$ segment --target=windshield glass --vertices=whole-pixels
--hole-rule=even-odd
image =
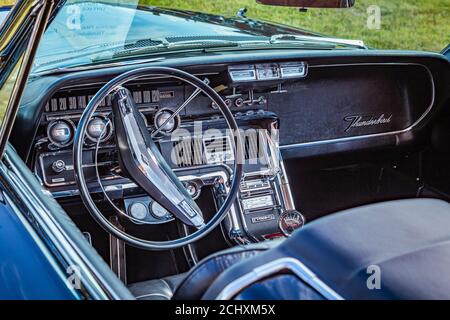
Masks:
[[[405,6],[405,0],[401,9],[391,1],[383,0],[357,0],[355,8],[345,9],[310,9],[306,12],[301,12],[297,9],[261,5],[252,0],[192,0],[188,1],[174,0],[128,0],[92,1],[68,0],[63,6],[46,31],[39,48],[33,69],[34,73],[50,69],[88,64],[122,55],[124,51],[155,47],[159,53],[169,48],[168,44],[203,41],[200,46],[208,46],[207,40],[242,42],[249,41],[268,41],[271,36],[295,34],[315,37],[325,33],[329,37],[336,37],[348,39],[362,39],[369,47],[388,49],[405,49],[439,51],[446,46],[449,41],[450,28],[444,17],[450,10],[448,0],[422,1],[418,4]],[[435,23],[428,23],[424,12],[431,12]],[[237,13],[242,7],[248,10],[241,10],[241,15],[237,18]],[[263,24],[269,20],[279,24]],[[286,42],[286,38],[277,38]]]
[[[153,44],[157,45],[168,39],[182,39],[190,37],[202,37],[202,39],[214,39],[228,37],[232,39],[237,37],[241,40],[256,34],[250,30],[246,31],[217,21],[212,23],[207,19],[168,10],[162,10],[143,5],[141,1],[85,1],[71,0],[66,2],[47,30],[40,45],[35,63],[35,72],[48,67],[76,65],[89,62],[95,57],[94,53],[130,48],[137,41],[142,40],[137,45],[145,46]]]

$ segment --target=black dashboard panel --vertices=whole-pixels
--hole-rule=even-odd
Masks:
[[[269,110],[278,114],[280,119],[280,144],[285,146],[295,144],[352,137],[380,133],[400,131],[409,127],[419,120],[432,106],[434,99],[434,82],[428,69],[424,65],[408,64],[374,64],[366,65],[353,65],[317,66],[309,68],[308,78],[303,81],[283,86],[287,93],[277,94],[270,94],[269,99]]]
[[[414,52],[368,51],[346,52],[276,51],[266,52],[213,54],[200,57],[187,57],[141,64],[146,67],[152,65],[178,67],[201,77],[208,77],[214,87],[223,85],[226,89],[220,94],[225,98],[233,93],[233,87],[244,100],[248,99],[248,89],[230,82],[227,72],[229,66],[253,63],[284,62],[305,62],[308,66],[308,75],[304,78],[283,83],[281,88],[275,84],[257,83],[254,89],[257,97],[263,96],[263,103],[240,108],[233,107],[237,117],[248,112],[261,110],[274,112],[280,119],[280,140],[285,157],[298,157],[378,147],[396,146],[413,141],[417,131],[427,126],[449,99],[449,61],[440,55]],[[14,130],[12,140],[19,154],[30,162],[35,140],[23,141],[22,136],[36,136],[45,112],[45,106],[52,98],[70,91],[92,95],[104,83],[114,76],[137,66],[133,65],[112,68],[57,74],[32,78],[28,85],[15,125],[19,130]],[[217,113],[202,96],[186,109],[185,117],[212,117]],[[172,101],[176,105],[190,94],[190,88],[171,84],[154,84],[143,81],[141,86],[154,88],[175,86],[177,93]],[[355,126],[350,126],[358,117],[362,117]],[[366,121],[370,125],[357,125]],[[288,93],[273,93],[281,90]]]

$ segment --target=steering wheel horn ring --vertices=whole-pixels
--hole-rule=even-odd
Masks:
[[[227,214],[236,199],[243,172],[243,145],[235,119],[223,100],[207,83],[184,71],[166,67],[146,67],[124,73],[111,80],[100,89],[89,102],[82,115],[75,133],[74,142],[74,166],[75,176],[82,200],[88,211],[97,223],[109,233],[125,242],[131,246],[147,250],[165,250],[177,248],[190,244],[204,237],[220,224]],[[182,184],[164,160],[145,125],[130,93],[123,85],[128,82],[144,76],[162,76],[171,77],[186,82],[202,92],[214,102],[222,113],[228,126],[234,134],[231,144],[234,148],[235,158],[232,177],[227,198],[217,212],[208,222],[204,224],[201,211],[186,191]],[[113,116],[116,140],[119,151],[119,162],[125,173],[155,200],[185,224],[197,227],[196,231],[181,238],[165,241],[153,241],[141,239],[129,234],[112,224],[102,213],[96,205],[90,193],[84,174],[82,160],[84,142],[89,121],[94,115],[100,102],[113,92]],[[143,164],[147,165],[146,170],[142,170]]]

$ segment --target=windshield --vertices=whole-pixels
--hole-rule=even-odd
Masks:
[[[402,21],[412,28],[404,33],[405,26],[395,26],[399,21],[392,20],[393,29],[385,24],[392,16],[384,18],[382,9],[396,9],[384,0],[374,0],[370,6],[366,0],[358,0],[356,8],[346,9],[311,9],[305,13],[293,8],[282,8],[262,5],[253,0],[153,0],[91,1],[69,0],[63,6],[48,28],[41,42],[34,65],[34,73],[56,68],[84,65],[124,56],[131,51],[138,51],[150,47],[153,53],[161,53],[174,48],[170,44],[188,42],[190,46],[195,45],[202,48],[211,45],[211,40],[228,42],[214,43],[215,46],[231,46],[235,43],[262,41],[268,41],[273,36],[277,36],[277,42],[312,41],[322,33],[330,37],[338,37],[348,39],[363,39],[370,47],[396,49],[414,49],[436,51],[445,47],[450,32],[448,23],[436,24],[435,33],[428,30],[425,38],[420,26],[411,24],[416,19],[408,18],[409,22]],[[278,36],[294,34],[311,37],[309,39],[281,37]],[[269,20],[284,24],[264,24]],[[435,0],[434,4],[444,3],[448,0]],[[248,8],[241,11],[240,17],[236,17],[240,8]],[[364,22],[368,25],[362,28],[359,24]],[[329,49],[333,47],[323,45],[322,49]],[[435,15],[434,19],[440,20],[440,15]],[[435,28],[428,23],[428,29]],[[439,42],[434,38],[440,36]]]

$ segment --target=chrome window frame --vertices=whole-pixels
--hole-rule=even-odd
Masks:
[[[55,0],[19,0],[12,9],[5,22],[0,29],[0,60],[3,65],[8,61],[12,54],[20,54],[20,58],[12,63],[21,63],[9,100],[6,104],[6,110],[0,128],[0,156],[3,155],[9,137],[13,126],[14,120],[18,110],[22,96],[39,42],[45,30],[49,18],[55,3]],[[17,38],[27,37],[27,43],[25,49],[18,48],[24,52],[10,52],[10,48],[17,40]],[[27,36],[27,24],[32,23],[31,33]],[[3,69],[0,76],[4,77],[4,71]],[[16,51],[15,48],[11,51]]]

